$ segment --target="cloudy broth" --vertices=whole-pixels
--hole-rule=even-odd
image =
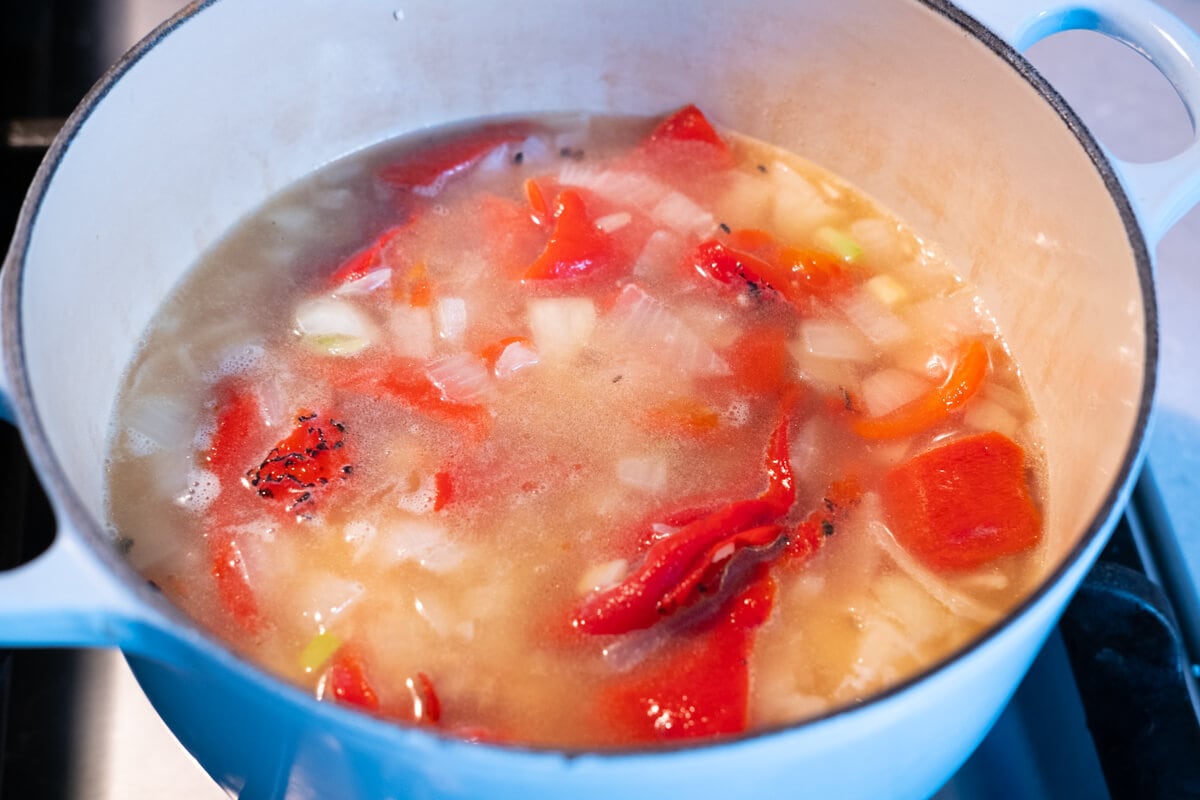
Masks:
[[[1020,600],[1042,574],[1038,424],[1011,358],[973,291],[932,246],[846,182],[793,155],[712,127],[691,107],[657,120],[568,116],[489,122],[400,139],[328,166],[269,202],[205,256],[158,313],[127,376],[113,425],[109,470],[109,518],[133,565],[183,609],[242,654],[326,700],[475,739],[580,748],[717,735],[791,722],[859,701],[958,650]]]

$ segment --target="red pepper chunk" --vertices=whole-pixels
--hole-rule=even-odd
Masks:
[[[768,488],[756,499],[736,501],[694,520],[668,536],[655,541],[648,550],[640,567],[619,584],[592,595],[574,614],[572,625],[578,630],[593,634],[619,634],[652,626],[658,620],[695,601],[700,593],[713,589],[706,582],[718,562],[726,562],[737,549],[769,545],[780,537],[783,528],[767,523],[787,513],[795,500],[795,488],[787,453],[787,428],[790,421],[786,415],[773,433],[768,444],[766,462]]]
[[[335,287],[360,279],[381,266],[383,251],[407,229],[408,224],[389,228],[377,236],[369,245],[346,258],[335,270],[330,279],[331,285]]]
[[[678,141],[701,142],[717,148],[722,152],[728,152],[728,146],[702,112],[692,103],[678,110],[665,119],[650,135],[650,141]]]
[[[379,698],[368,680],[358,651],[351,647],[344,645],[337,650],[332,660],[326,676],[326,690],[337,702],[376,712],[380,707]]]
[[[730,598],[715,617],[692,635],[673,639],[665,650],[600,691],[597,708],[602,730],[622,744],[670,741],[740,733],[747,728],[749,705],[749,658],[755,630],[770,617],[776,588],[764,564],[741,593]]]
[[[1024,451],[1019,445],[997,432],[958,438],[920,454],[887,474],[882,497],[886,520],[898,542],[932,568],[951,571],[976,569],[995,559],[1032,549],[1041,539],[1041,516],[1033,501],[1027,481]]]
[[[554,227],[549,239],[541,253],[524,273],[524,280],[540,280],[574,278],[594,273],[612,265],[616,256],[614,245],[610,236],[596,227],[588,216],[582,197],[575,190],[564,190],[556,197],[554,211]]]
[[[233,535],[226,528],[208,533],[207,541],[211,573],[217,588],[218,597],[222,605],[239,627],[252,635],[262,630],[263,622],[249,577],[242,553]]]
[[[311,504],[333,481],[345,479],[352,472],[345,446],[345,425],[330,417],[302,413],[296,417],[296,426],[290,434],[275,445],[257,469],[252,471],[249,482],[260,497],[284,501],[287,511],[293,511],[305,504]]]
[[[984,382],[990,367],[989,353],[982,340],[972,339],[965,344],[944,383],[926,394],[887,414],[877,417],[858,419],[852,427],[859,436],[870,439],[890,439],[913,435],[927,430],[945,421],[975,395]]]
[[[534,129],[527,123],[509,122],[495,124],[454,136],[440,138],[437,144],[422,149],[418,158],[409,157],[383,168],[379,174],[383,181],[399,189],[429,194],[435,194],[452,178],[468,170],[501,145],[525,139]]]

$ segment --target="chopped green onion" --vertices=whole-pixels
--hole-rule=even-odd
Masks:
[[[862,255],[862,248],[856,240],[846,232],[827,226],[818,229],[814,235],[819,245],[848,262],[858,261]]]
[[[306,674],[310,674],[318,670],[329,660],[342,644],[341,639],[328,630],[322,630],[311,639],[300,654],[299,663],[302,669]]]

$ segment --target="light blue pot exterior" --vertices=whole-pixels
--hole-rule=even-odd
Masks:
[[[1152,244],[1200,197],[1200,149],[1195,145],[1165,163],[1129,165],[1107,156],[1017,52],[1060,29],[1089,28],[1126,41],[1147,55],[1177,87],[1193,115],[1200,93],[1200,40],[1182,24],[1146,1],[971,0],[959,5],[888,0],[888,11],[849,19],[831,2],[759,3],[764,22],[748,27],[751,4],[728,3],[544,3],[537,8],[467,3],[407,3],[401,10],[371,2],[217,0],[195,4],[143,42],[99,84],[66,126],[30,192],[5,269],[0,315],[5,357],[0,375],[0,413],[19,425],[54,506],[61,532],[49,553],[0,577],[0,642],[29,646],[120,646],[166,724],[223,787],[244,798],[604,797],[927,797],[963,762],[987,732],[1115,524],[1142,458],[1154,381],[1155,323],[1147,240]],[[55,239],[36,236],[38,224],[69,197],[94,190],[109,151],[104,137],[90,132],[134,117],[140,129],[160,125],[173,130],[189,112],[219,133],[225,96],[242,80],[249,95],[288,95],[277,64],[301,49],[309,86],[303,96],[282,101],[268,136],[297,155],[259,164],[236,145],[246,134],[234,113],[228,121],[230,175],[255,176],[243,183],[185,164],[195,143],[185,136],[146,140],[144,162],[181,164],[176,193],[157,191],[152,200],[167,221],[183,215],[188,193],[228,193],[230,208],[196,220],[192,243],[175,243],[169,225],[151,224],[129,243],[129,259],[181,260],[178,250],[205,246],[263,197],[327,160],[365,145],[362,128],[376,124],[375,139],[462,116],[563,106],[561,97],[576,97],[575,107],[652,113],[695,99],[719,119],[753,119],[742,100],[705,89],[724,66],[718,54],[687,69],[648,69],[633,89],[604,64],[644,58],[615,45],[589,56],[588,40],[628,16],[631,25],[661,27],[661,36],[689,58],[705,40],[690,31],[690,17],[704,13],[727,25],[752,48],[780,47],[788,26],[828,25],[829,36],[855,27],[926,26],[990,62],[1061,118],[1062,134],[1091,162],[1134,266],[1136,317],[1145,325],[1129,434],[1100,503],[1047,581],[1015,614],[954,658],[869,702],[804,724],[698,747],[604,754],[525,750],[464,743],[421,729],[402,728],[315,700],[240,660],[169,606],[103,543],[99,423],[71,420],[76,391],[110,408],[99,387],[110,386],[158,299],[117,309],[111,335],[129,340],[110,352],[80,338],[77,348],[46,344],[28,332],[41,314],[22,307],[24,292],[37,290],[33,263],[89,258],[89,252],[55,253]],[[365,43],[362,58],[387,66],[388,38],[416,36],[403,47],[424,47],[421,37],[460,29],[467,33],[438,45],[448,62],[470,62],[476,48],[481,62],[503,65],[472,80],[476,87],[438,95],[440,60],[427,57],[404,72],[364,73],[356,85],[321,82],[326,70],[341,75],[341,37]],[[539,58],[542,41],[556,36],[581,52],[579,64],[543,75],[556,105],[523,104],[504,71],[522,59]],[[78,371],[78,383],[36,397],[38,346],[53,347]],[[179,271],[127,280],[125,291],[161,298],[178,277]],[[394,123],[362,121],[398,102],[422,109]],[[380,87],[407,81],[425,87],[424,100],[386,96]],[[104,296],[106,278],[81,274],[75,294]],[[738,77],[752,91],[772,92],[773,84],[746,66]],[[139,194],[154,177],[116,187],[111,203]],[[329,20],[328,28],[305,36],[298,19]],[[336,103],[341,91],[367,98],[357,109]],[[317,161],[304,144],[319,137],[325,150]],[[73,169],[80,160],[98,164],[96,174]],[[863,74],[861,80],[886,81],[889,76]],[[135,232],[137,210],[124,214]],[[322,119],[324,102],[339,112]],[[511,19],[529,14],[526,30]]]

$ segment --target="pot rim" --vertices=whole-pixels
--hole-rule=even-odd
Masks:
[[[1112,517],[1124,507],[1144,454],[1156,385],[1159,326],[1150,252],[1126,191],[1111,160],[1064,99],[1014,47],[949,0],[912,0],[954,24],[1005,62],[1049,104],[1081,146],[1099,174],[1120,216],[1137,268],[1146,333],[1142,389],[1135,423],[1124,457],[1098,510],[1075,544],[1032,591],[999,620],[958,649],[860,703],[835,707],[817,716],[735,735],[689,742],[596,749],[471,742],[433,729],[378,718],[335,704],[323,702],[242,657],[157,592],[104,540],[102,522],[93,519],[67,480],[61,463],[50,447],[25,374],[20,297],[29,242],[45,194],[73,140],[97,106],[124,74],[176,29],[220,0],[195,0],[149,34],[106,71],[71,114],[39,166],[22,205],[4,269],[0,295],[4,368],[11,380],[11,403],[30,457],[56,511],[96,557],[176,629],[162,633],[192,646],[207,645],[206,652],[231,672],[285,701],[307,703],[307,712],[366,736],[430,738],[448,745],[481,746],[533,756],[586,757],[606,760],[697,752],[750,743],[856,715],[903,694],[991,644],[1037,606],[1091,548],[1110,534]]]

